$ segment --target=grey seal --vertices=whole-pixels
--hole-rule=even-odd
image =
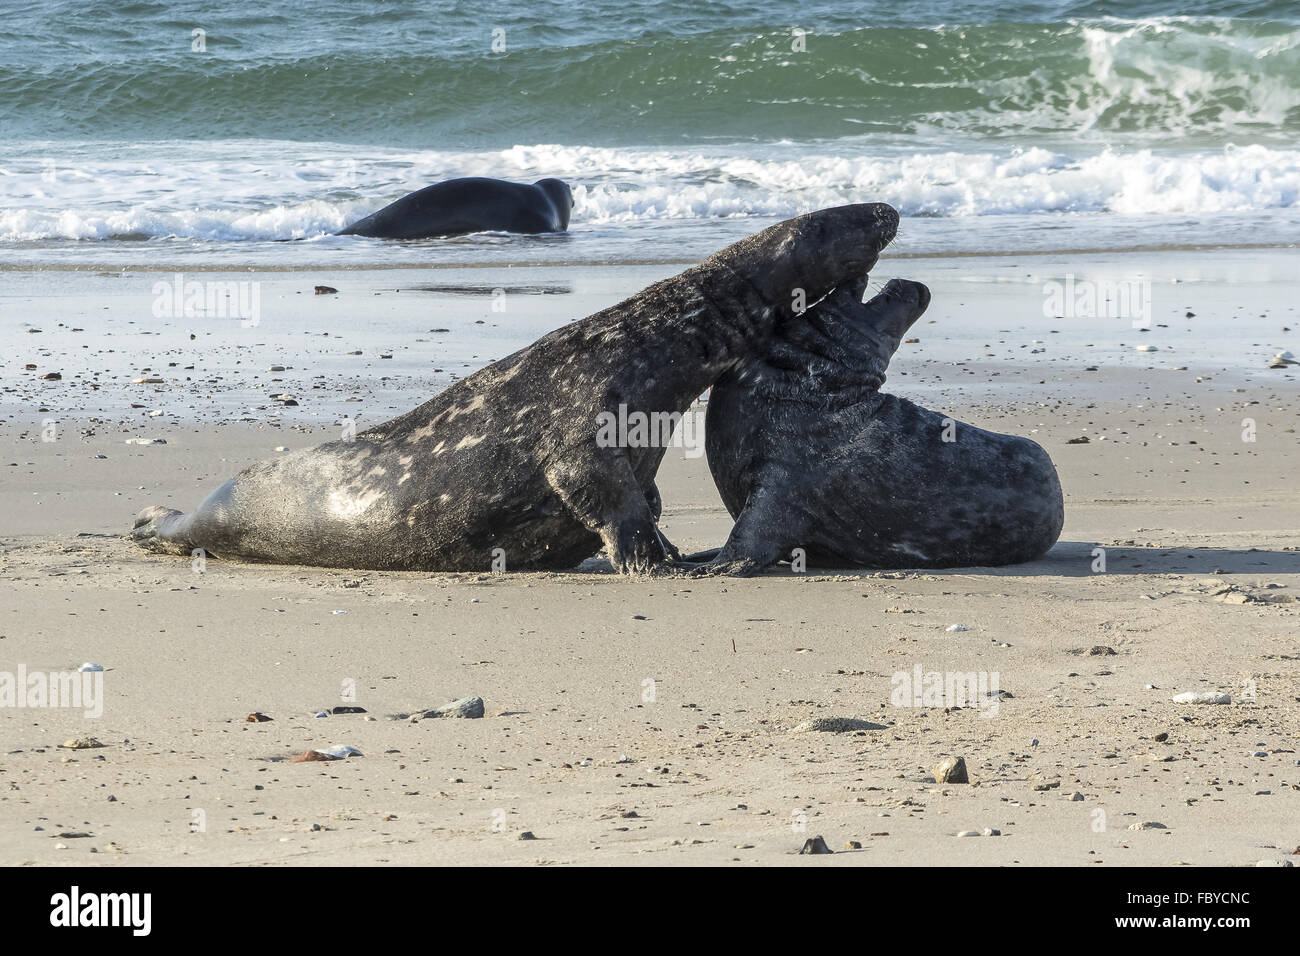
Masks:
[[[216,490],[190,515],[156,505],[141,512],[131,535],[142,547],[186,555],[199,548],[216,557],[276,563],[391,570],[488,570],[499,548],[507,570],[570,568],[604,548],[615,568],[627,572],[652,571],[677,555],[656,528],[661,502],[653,480],[665,450],[662,444],[623,446],[600,440],[602,424],[612,416],[678,414],[724,373],[764,347],[780,313],[789,313],[797,288],[814,299],[869,268],[897,230],[898,213],[884,204],[857,204],[824,210],[776,224],[605,310],[552,331],[531,345],[453,385],[412,411],[364,433],[254,464]]]
[[[528,234],[563,232],[567,229],[574,202],[570,187],[560,179],[547,178],[530,185],[480,177],[445,180],[411,193],[339,231],[336,235],[353,235],[392,239],[414,239],[453,236],[476,232],[493,231]]]
[[[926,310],[931,294],[922,284],[895,279],[864,305],[865,278],[840,287],[800,315],[779,321],[767,350],[729,371],[713,386],[705,426],[707,458],[720,495],[736,523],[723,549],[691,558],[713,558],[700,572],[747,575],[803,549],[809,565],[930,568],[1006,565],[1038,558],[1056,542],[1064,522],[1063,494],[1056,470],[1047,452],[1033,440],[979,429],[881,391],[887,366],[908,328]]]

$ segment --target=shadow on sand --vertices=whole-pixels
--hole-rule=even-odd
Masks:
[[[915,573],[929,575],[972,575],[1012,577],[1041,576],[1068,577],[1088,577],[1103,573],[1111,575],[1178,574],[1213,576],[1239,574],[1260,575],[1300,573],[1300,551],[1182,547],[1103,546],[1094,542],[1058,541],[1044,557],[1031,562],[997,567],[980,567],[867,569],[855,566],[815,565],[810,559],[806,575],[854,575],[866,577],[881,573]],[[588,573],[614,573],[608,561],[602,557],[587,560],[576,571]],[[794,576],[788,561],[763,571],[763,576]],[[1094,570],[1098,548],[1104,550],[1105,572]]]

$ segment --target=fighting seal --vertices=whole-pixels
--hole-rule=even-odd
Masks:
[[[982,430],[881,391],[887,366],[908,328],[926,310],[931,294],[921,283],[894,280],[864,305],[865,278],[842,286],[802,314],[779,323],[766,351],[726,373],[712,389],[705,427],[707,458],[718,490],[735,523],[726,545],[699,572],[746,575],[787,558],[802,547],[809,565],[926,568],[1005,565],[1039,558],[1056,542],[1063,524],[1063,496],[1057,473],[1045,449],[1029,439]]]
[[[471,177],[443,181],[411,193],[339,231],[336,235],[352,235],[391,239],[416,239],[453,236],[486,231],[532,234],[562,232],[567,229],[574,202],[570,187],[560,179],[547,178],[530,185],[487,178]]]
[[[572,568],[603,546],[616,570],[648,572],[676,555],[658,531],[659,497],[653,481],[665,449],[662,445],[622,447],[599,441],[600,423],[613,415],[680,414],[726,371],[764,348],[779,314],[789,312],[796,287],[815,298],[870,268],[897,228],[897,213],[883,204],[859,204],[823,210],[777,224],[604,311],[559,328],[518,352],[458,382],[414,410],[347,441],[332,442],[253,465],[217,489],[191,515],[154,505],[140,513],[131,537],[151,550],[188,554],[199,548],[218,558],[365,569],[420,570],[489,570],[499,551],[507,570]]]

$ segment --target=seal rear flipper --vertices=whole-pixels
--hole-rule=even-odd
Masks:
[[[669,560],[669,546],[657,529],[648,493],[638,483],[624,450],[616,448],[593,448],[588,452],[572,460],[555,463],[546,469],[546,480],[577,521],[600,536],[615,570],[626,573],[647,573]]]
[[[174,509],[154,505],[144,509],[136,516],[130,539],[145,549],[155,552],[183,555],[189,554],[194,547],[189,535],[190,516]]]

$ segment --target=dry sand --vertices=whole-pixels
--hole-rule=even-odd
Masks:
[[[136,509],[155,502],[189,509],[220,481],[283,445],[298,447],[336,437],[334,423],[274,427],[253,422],[66,418],[61,441],[39,442],[40,414],[31,404],[9,404],[1,429],[0,670],[63,671],[90,661],[104,666],[104,716],[93,720],[71,709],[0,709],[0,861],[10,864],[648,864],[791,863],[804,839],[821,834],[836,854],[816,865],[879,864],[1243,865],[1288,858],[1300,840],[1300,510],[1296,372],[1152,369],[1001,362],[997,395],[913,393],[900,372],[927,368],[901,354],[888,387],[984,427],[1034,436],[1055,458],[1067,493],[1063,539],[1042,561],[1004,569],[874,573],[785,567],[755,579],[620,578],[598,559],[568,574],[399,574],[208,562],[200,575],[185,560],[142,553],[122,538]],[[666,534],[685,549],[720,545],[730,526],[703,461],[672,450],[660,474]],[[921,670],[995,675],[1002,698],[959,709],[892,705],[895,676]],[[487,701],[483,720],[388,718],[470,694]],[[286,763],[289,755],[334,744],[353,745],[365,755],[334,762]],[[927,775],[947,755],[964,756],[971,783],[936,785]],[[873,729],[791,733],[796,724],[819,717],[862,718]],[[1228,706],[1173,704],[1175,693],[1212,690],[1232,695]],[[1242,285],[1236,294],[1264,313],[1276,290]],[[62,741],[94,735],[103,749],[61,750]],[[347,702],[368,713],[318,718],[312,714]],[[124,445],[126,435],[166,437],[167,445]],[[1242,442],[1242,418],[1256,419],[1256,441]]]

